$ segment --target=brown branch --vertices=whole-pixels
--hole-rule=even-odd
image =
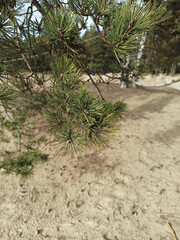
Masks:
[[[16,38],[16,44],[19,50],[19,52],[21,55],[23,59],[31,73],[33,72],[31,67],[26,57],[22,52],[22,48],[19,40],[17,27],[17,23],[18,22],[14,23],[14,25],[15,29],[14,27]]]
[[[99,88],[91,76],[87,71],[86,73],[89,77],[91,81],[97,90],[102,100],[104,101],[105,99],[102,94]]]
[[[12,41],[10,42],[12,43],[14,47],[18,47],[18,51],[19,53],[22,57],[27,66],[31,73],[33,72],[31,67],[26,57],[23,53],[20,41],[19,42],[18,29],[18,23],[14,16],[11,16],[10,18],[14,25],[14,30],[15,38],[16,42]],[[7,36],[4,35],[4,36],[7,40]]]
[[[61,30],[58,26],[57,22],[54,16],[53,15],[54,22],[56,26],[60,36],[61,40],[65,43],[67,50],[68,51],[69,51],[69,47],[65,38],[64,35]]]
[[[99,16],[96,17],[98,18],[93,17],[93,20],[95,24],[97,30],[100,35],[100,31],[101,33],[98,23],[99,25]]]
[[[33,13],[33,6],[31,2],[31,6],[28,8],[27,13],[27,17],[29,13],[29,9],[30,11],[30,15],[27,21],[27,27],[28,39],[30,50],[32,54],[36,61],[36,64],[35,71],[37,71],[37,65],[38,61],[36,56],[33,50],[32,45],[30,33],[30,23]]]
[[[106,83],[105,82],[101,75],[99,73],[98,75],[101,80],[100,79],[100,83],[102,80],[102,83]]]
[[[41,6],[37,0],[31,0],[31,4],[35,6],[37,9],[42,15],[43,17],[45,14],[45,13]]]

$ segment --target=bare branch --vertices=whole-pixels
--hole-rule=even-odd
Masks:
[[[89,77],[91,81],[97,90],[102,100],[106,100],[105,99],[102,94],[99,88],[91,76],[87,71],[86,73]]]

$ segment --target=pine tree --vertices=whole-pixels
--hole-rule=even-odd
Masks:
[[[176,72],[180,71],[178,68],[178,64],[180,61],[180,49],[179,45],[180,37],[180,2],[177,0],[168,0],[167,2],[169,11],[171,12],[171,17],[166,20],[166,21],[162,23],[157,25],[156,29],[154,30],[152,34],[147,37],[147,42],[145,48],[145,53],[143,58],[141,62],[141,66],[142,72],[161,73],[173,74]],[[158,3],[161,4],[163,3]]]
[[[38,77],[38,68],[41,64],[39,55],[43,48],[38,48],[38,43],[48,49],[49,55],[48,55],[53,75],[50,88],[46,88],[46,98],[45,113],[48,122],[57,139],[60,143],[59,149],[66,147],[74,150],[83,147],[90,141],[95,146],[102,145],[106,145],[110,134],[114,130],[113,125],[121,116],[125,109],[125,104],[121,102],[113,103],[109,101],[101,100],[86,89],[81,81],[81,74],[87,71],[87,62],[83,55],[82,42],[79,36],[81,29],[86,28],[86,21],[87,17],[91,17],[97,30],[99,37],[115,55],[118,61],[120,54],[124,54],[128,55],[136,50],[139,42],[139,37],[145,32],[151,31],[157,24],[165,19],[166,5],[157,6],[156,2],[144,5],[135,1],[127,1],[120,4],[115,1],[109,0],[69,0],[68,3],[62,1],[32,0],[23,20],[18,20],[19,15],[22,15],[18,8],[19,1],[10,1],[1,7],[0,18],[0,43],[3,44],[5,40],[11,47],[8,49],[4,47],[0,48],[0,52],[8,50],[8,56],[3,63],[3,69],[9,74],[10,78],[1,77],[0,86],[0,101],[9,105],[12,100],[8,102],[10,92],[15,93],[12,97],[27,99],[22,108],[27,110],[28,99],[31,99],[36,95],[36,87],[40,87],[44,84],[44,80]],[[42,17],[41,21],[32,20],[35,8],[41,13]],[[19,58],[23,60],[24,64],[21,69],[18,69],[17,61],[11,61],[10,57]],[[25,76],[24,71],[28,71],[28,76]]]
[[[112,47],[110,46],[101,39],[97,30],[95,26],[91,26],[85,33],[82,39],[87,63],[90,72],[95,73],[99,73],[99,74],[111,72],[115,72],[115,73],[119,72],[120,68],[119,64],[112,50]]]

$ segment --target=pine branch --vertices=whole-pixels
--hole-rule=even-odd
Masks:
[[[40,4],[37,0],[31,0],[31,5],[34,5],[37,9],[42,15],[43,17],[45,14],[45,13]]]

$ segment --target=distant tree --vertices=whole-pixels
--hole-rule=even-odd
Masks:
[[[82,39],[86,58],[87,64],[90,71],[96,73],[101,73],[114,72],[118,72],[120,71],[120,67],[118,62],[113,52],[113,48],[108,44],[101,39],[99,34],[95,26],[91,26],[85,33]]]
[[[167,0],[168,8],[171,13],[171,17],[166,20],[164,23],[158,24],[156,28],[151,35],[147,36],[147,39],[145,47],[144,55],[141,62],[141,72],[161,73],[174,74],[180,71],[179,67],[180,61],[180,43],[179,45],[180,39],[180,0]]]

